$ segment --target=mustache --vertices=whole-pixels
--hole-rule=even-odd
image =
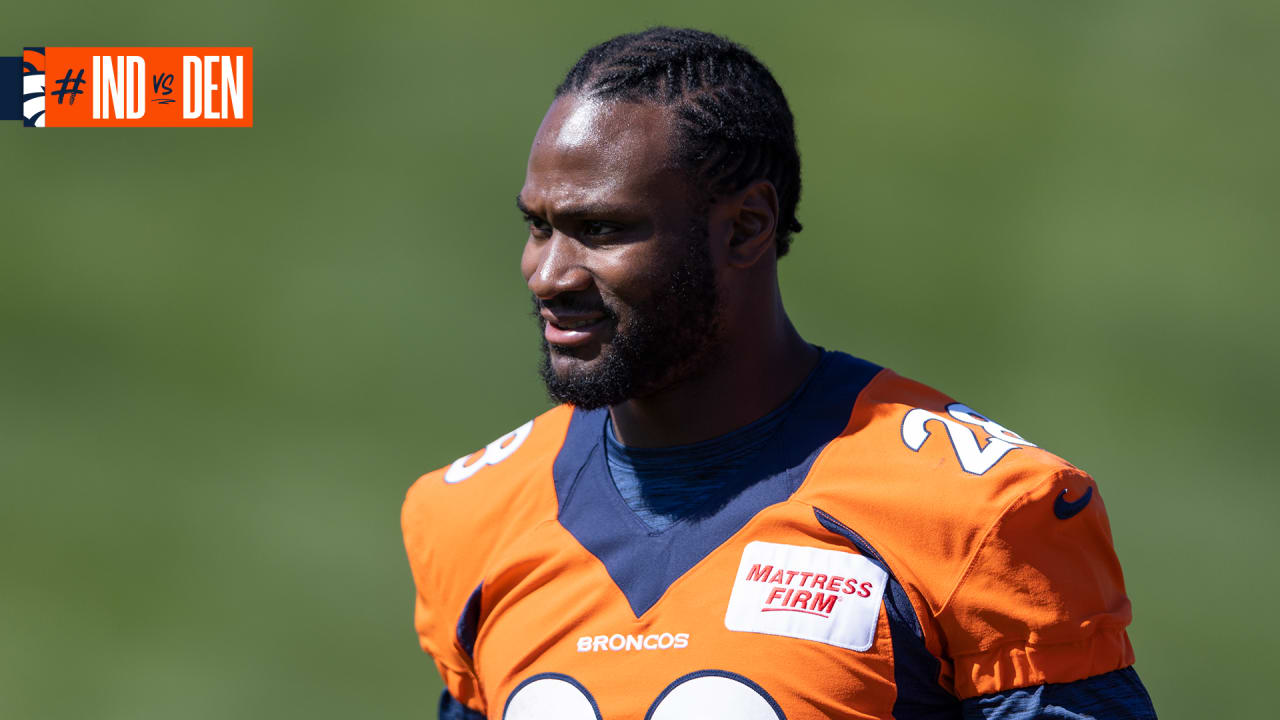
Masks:
[[[562,293],[546,300],[541,300],[535,295],[531,295],[532,305],[532,313],[537,319],[542,320],[541,313],[544,308],[555,314],[580,313],[599,313],[605,316],[609,321],[616,321],[619,317],[611,308],[598,298],[592,298],[580,293]]]

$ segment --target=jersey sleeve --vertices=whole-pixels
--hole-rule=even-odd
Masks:
[[[447,689],[441,693],[437,716],[437,720],[485,720],[485,716],[481,713],[462,704],[451,695]]]
[[[994,521],[937,616],[954,669],[955,691],[962,699],[1050,683],[1068,683],[1132,666],[1135,658],[1125,629],[1132,617],[1106,513],[1092,478],[1069,466],[1059,470],[1014,500]]]
[[[570,406],[558,406],[496,439],[484,447],[418,479],[407,492],[401,514],[402,533],[416,591],[414,621],[421,648],[433,657],[448,693],[459,705],[482,714],[486,711],[486,697],[476,669],[476,655],[483,654],[477,645],[485,618],[484,598],[493,596],[492,587],[485,584],[486,572],[496,555],[518,545],[527,529],[556,516],[557,502],[550,469],[572,414]]]
[[[453,545],[436,537],[443,525],[440,515],[443,509],[439,493],[433,491],[441,481],[438,471],[421,478],[409,491],[403,506],[401,520],[403,536],[416,591],[414,622],[420,645],[433,659],[441,677],[447,694],[458,704],[483,714],[486,710],[471,658],[459,635],[463,634],[468,607],[478,599],[478,587],[468,587],[468,578],[458,577],[457,560],[448,549]]]
[[[1034,720],[1051,716],[1056,720],[1093,720],[1097,718],[1112,720],[1156,720],[1157,716],[1150,697],[1134,669],[1131,667],[1069,683],[1041,685],[971,698],[964,701],[962,706],[963,720]]]

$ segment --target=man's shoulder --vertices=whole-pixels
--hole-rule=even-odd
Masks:
[[[905,474],[930,483],[974,482],[980,478],[991,484],[1033,481],[1035,477],[1076,469],[1071,463],[973,407],[923,383],[904,377],[889,369],[882,369],[864,388],[852,410],[848,425],[827,451],[836,455],[856,452],[862,461],[875,465],[884,473],[895,476]]]
[[[803,407],[804,413],[827,412],[837,420],[815,436],[826,444],[809,471],[801,491],[829,489],[837,493],[846,491],[853,496],[872,487],[881,492],[894,488],[906,503],[918,505],[921,497],[937,492],[957,491],[957,502],[967,513],[982,505],[1000,505],[1053,475],[1081,472],[1070,463],[975,408],[939,390],[889,369],[838,351],[827,351],[824,363],[808,393],[822,398]]]
[[[1082,470],[964,403],[927,386],[884,369],[861,392],[846,429],[823,450],[795,497],[857,533],[880,554],[935,615],[949,609],[968,618],[1010,604],[997,598],[1013,596],[1007,579],[1017,577],[1048,596],[1073,592],[1070,579],[1085,571],[1099,578],[1109,602],[1108,622],[1120,623],[1128,612],[1105,509],[1094,480]],[[1059,618],[1051,633],[1062,642],[1075,641],[1064,628],[1071,623]],[[1003,634],[978,634],[993,643]],[[1005,609],[1012,618],[1024,610]]]
[[[572,407],[562,405],[554,408],[491,441],[483,447],[420,477],[407,491],[402,512],[402,525],[411,553],[415,544],[432,542],[443,536],[453,540],[465,537],[476,539],[479,534],[509,527],[516,523],[531,523],[556,514],[552,467],[565,435],[572,413]]]
[[[1000,516],[1032,497],[1067,493],[1057,510],[1066,515],[1075,507],[1070,504],[1093,485],[1090,477],[1070,463],[986,415],[940,391],[886,369],[879,372],[860,393],[845,430],[826,447],[814,465],[797,498],[868,527],[879,527],[889,537],[905,532],[924,537],[946,536],[971,549]]]

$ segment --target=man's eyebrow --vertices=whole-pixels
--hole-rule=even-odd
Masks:
[[[624,214],[625,210],[619,207],[599,203],[597,204],[586,204],[578,206],[571,206],[557,209],[555,213],[556,217],[562,219],[572,219],[588,217],[616,216]],[[518,194],[516,200],[516,206],[524,216],[541,218],[542,215],[530,209]]]

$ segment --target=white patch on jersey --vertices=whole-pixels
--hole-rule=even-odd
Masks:
[[[856,651],[867,651],[874,642],[883,595],[888,579],[887,574],[864,556],[842,551],[756,541],[747,545],[744,550],[725,616],[725,627],[730,631],[753,632],[812,640]]]
[[[596,720],[599,716],[591,699],[573,683],[563,679],[551,677],[543,677],[523,685],[508,702],[503,716],[504,720]]]
[[[718,675],[701,675],[681,682],[669,690],[649,713],[650,720],[682,720],[723,718],[737,720],[777,720],[780,716],[771,703],[754,688],[736,679]]]

